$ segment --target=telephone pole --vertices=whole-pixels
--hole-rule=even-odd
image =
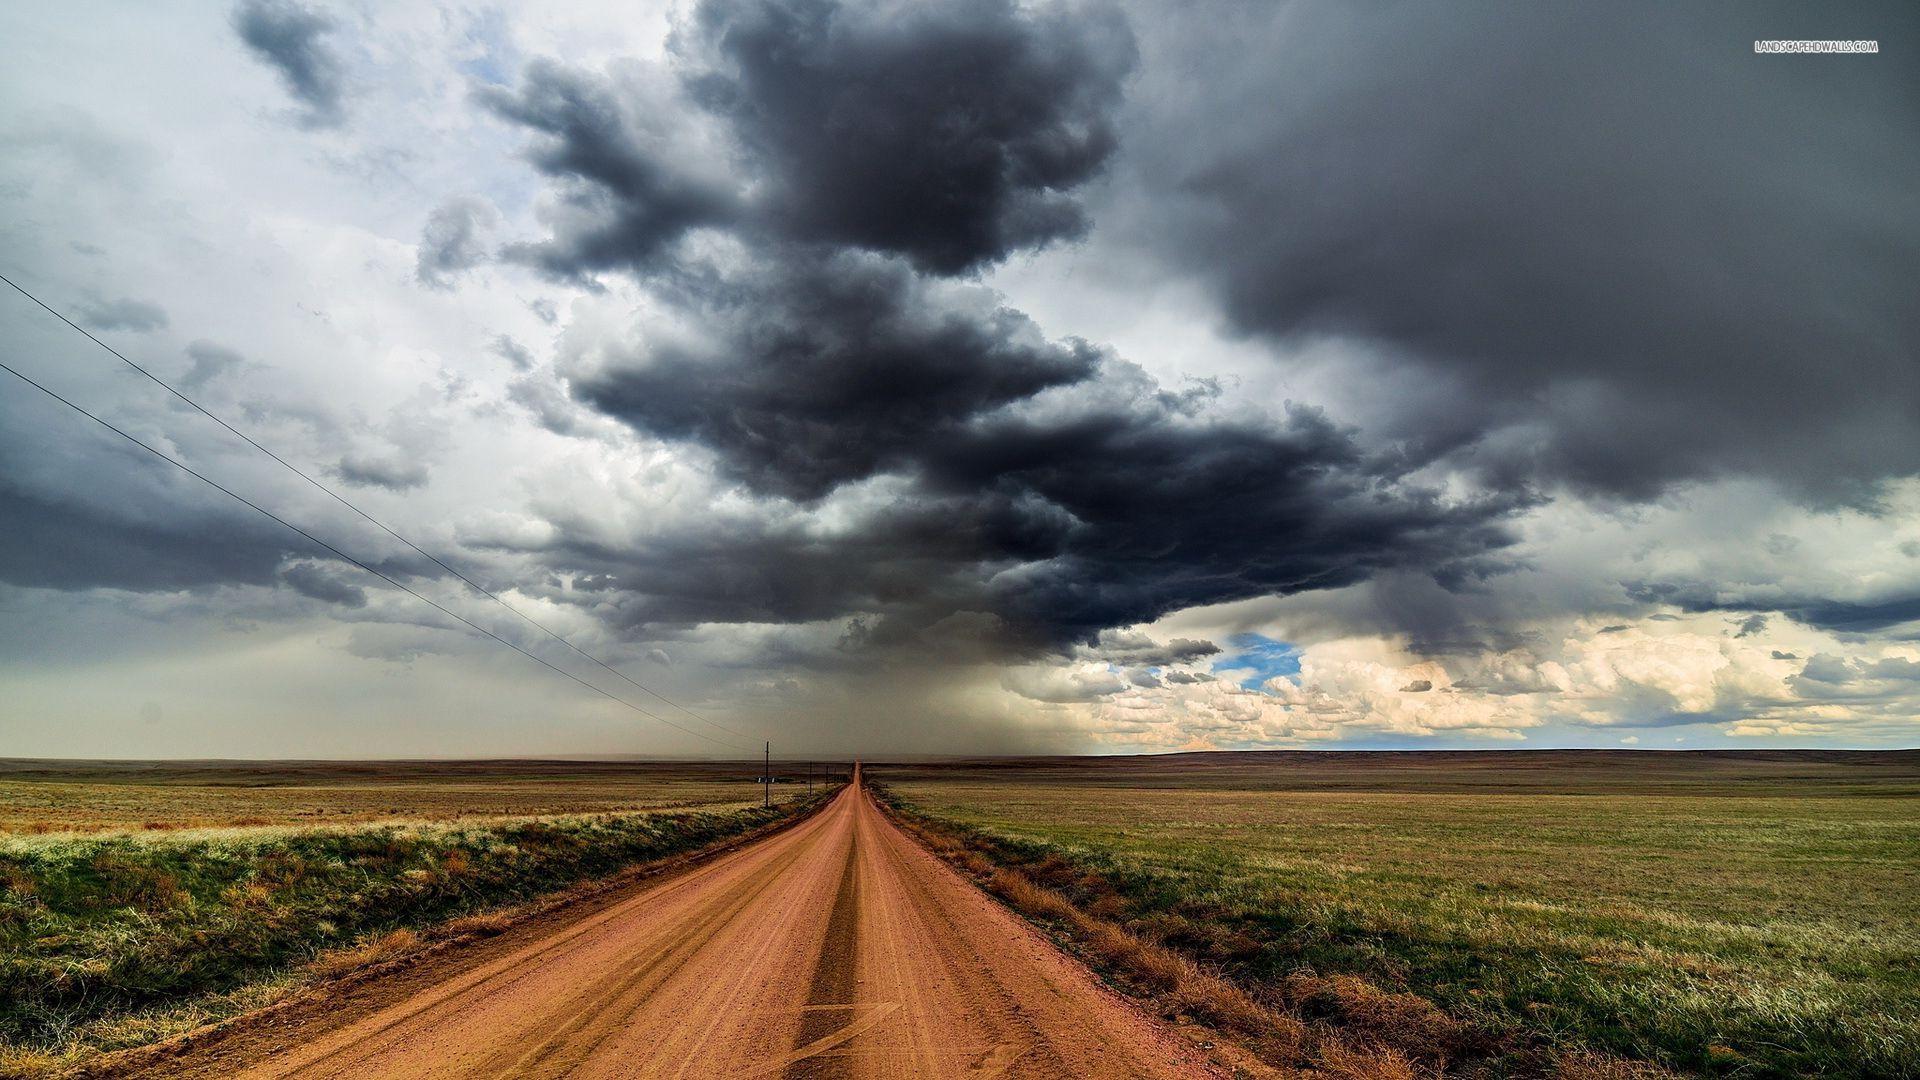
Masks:
[[[766,741],[763,762],[763,808],[770,807],[771,782],[770,777],[770,741]]]

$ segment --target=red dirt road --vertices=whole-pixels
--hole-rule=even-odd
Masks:
[[[815,817],[582,916],[500,944],[490,959],[449,971],[406,995],[357,1008],[349,996],[338,1015],[277,1033],[269,1043],[240,1038],[213,1062],[176,1058],[167,1072],[206,1071],[252,1077],[1141,1077],[1217,1075],[1196,1046],[1125,1004],[1038,934],[900,832],[856,783]]]

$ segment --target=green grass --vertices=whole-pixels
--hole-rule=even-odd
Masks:
[[[303,981],[303,966],[326,954],[401,928],[423,928],[447,919],[523,901],[631,866],[706,846],[794,814],[810,803],[798,799],[764,810],[757,807],[322,827],[254,827],[125,834],[24,836],[0,842],[0,1073],[68,1063],[89,1052],[150,1041],[205,1020],[258,1005],[275,990]]]
[[[1755,1076],[1920,1076],[1920,805],[1912,765],[1886,772],[1758,766],[1744,770],[1704,758],[1691,785],[1682,759],[1669,757],[1636,781],[1634,760],[1569,759],[1568,787],[1598,794],[1543,794],[1542,766],[1461,784],[1462,769],[1376,769],[1372,784],[1338,757],[1213,771],[1144,762],[1074,771],[1057,763],[1001,768],[873,770],[911,810],[970,831],[994,860],[1016,866],[1071,865],[1065,892],[1152,937],[1219,965],[1245,986],[1275,987],[1294,971],[1358,975],[1386,990],[1411,990],[1511,1045],[1579,1046],[1701,1074]]]

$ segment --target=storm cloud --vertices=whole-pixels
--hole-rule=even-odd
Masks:
[[[1114,9],[1023,8],[1007,0],[972,0],[908,9],[864,1],[807,4],[709,0],[675,36],[670,67],[628,61],[601,75],[538,59],[529,66],[518,89],[484,88],[479,99],[498,116],[546,136],[529,151],[534,165],[558,182],[551,238],[510,248],[510,254],[565,279],[611,269],[653,272],[691,230],[713,226],[788,241],[899,255],[922,271],[951,275],[992,263],[1016,251],[1083,234],[1089,219],[1072,191],[1096,175],[1117,146],[1111,117],[1136,54],[1129,29]]]
[[[1460,500],[1408,478],[1422,461],[1364,450],[1351,432],[1309,406],[1270,411],[1221,409],[1213,383],[1166,389],[1128,361],[1083,340],[1052,340],[990,290],[946,279],[1019,250],[1078,235],[1086,219],[1076,193],[1115,149],[1109,116],[1134,57],[1131,35],[1112,13],[1023,8],[982,0],[901,13],[864,4],[705,3],[675,42],[681,90],[740,154],[739,200],[679,179],[646,130],[647,104],[673,92],[651,74],[603,78],[534,63],[519,90],[487,93],[492,109],[543,136],[533,154],[568,212],[551,237],[523,247],[559,275],[623,266],[648,285],[669,316],[563,365],[576,399],[650,436],[698,448],[722,476],[770,506],[764,521],[647,553],[573,548],[588,573],[608,575],[636,593],[620,616],[635,623],[860,619],[848,640],[863,646],[916,644],[960,633],[983,648],[1025,655],[1095,642],[1105,632],[1197,605],[1348,585],[1388,568],[1421,571],[1454,586],[1494,570],[1525,490]],[[715,257],[675,244],[691,228],[707,227],[736,246]],[[837,523],[795,528],[785,502]],[[655,558],[677,568],[661,587]]]
[[[954,289],[924,280],[896,262],[851,254],[822,259],[776,247],[767,266],[720,281],[688,280],[678,292],[682,313],[695,322],[690,341],[669,340],[644,349],[633,361],[576,376],[575,392],[582,400],[655,435],[698,443],[717,452],[722,470],[760,492],[814,500],[838,485],[909,466],[931,446],[961,436],[964,425],[983,413],[1089,377],[1100,361],[1097,351],[1083,342],[1048,342],[1028,319],[977,290]]]
[[[976,0],[912,7],[872,3],[773,3],[766,0],[713,0],[698,7],[680,46],[694,97],[724,120],[766,182],[759,209],[777,230],[798,238],[902,255],[922,270],[955,274],[1018,250],[1081,234],[1089,221],[1071,192],[1100,170],[1117,143],[1110,117],[1135,56],[1131,33],[1113,8],[1022,7],[1009,0]]]
[[[206,507],[192,496],[180,503],[136,495],[111,505],[101,505],[87,495],[40,493],[0,481],[0,580],[13,585],[61,590],[107,587],[136,591],[189,590],[226,584],[270,584],[288,551],[305,543],[269,523],[249,521],[218,512],[197,518],[180,513],[183,507]],[[125,469],[124,461],[107,461],[107,468]]]
[[[337,27],[333,19],[290,0],[245,0],[231,13],[234,30],[256,58],[274,68],[286,89],[303,107],[298,117],[300,125],[311,128],[337,127],[346,121],[344,65],[326,38]]]
[[[1464,443],[1458,461],[1500,482],[1523,476],[1611,497],[1649,498],[1677,481],[1741,473],[1779,479],[1816,502],[1860,498],[1874,481],[1920,470],[1920,313],[1910,283],[1920,278],[1920,109],[1908,61],[1885,55],[1807,63],[1753,53],[1755,38],[1916,39],[1920,15],[1911,5],[1873,4],[1836,9],[1783,4],[1439,7],[1237,4],[1201,21],[1166,7],[1137,17],[1158,63],[1139,96],[1127,137],[1138,185],[1115,206],[1153,256],[1210,284],[1234,327],[1290,347],[1337,338],[1460,388],[1460,410],[1401,409],[1388,434],[1411,441]]]
[[[551,216],[555,234],[543,241],[511,245],[507,255],[566,280],[609,269],[645,270],[690,229],[729,221],[737,213],[736,195],[717,163],[707,160],[685,120],[678,89],[660,73],[637,65],[626,65],[610,78],[545,60],[537,60],[528,66],[517,92],[490,86],[477,92],[481,102],[501,118],[544,136],[529,152],[530,162],[558,184]]]
[[[1026,655],[1100,641],[1103,632],[1197,605],[1349,585],[1389,568],[1413,569],[1455,587],[1498,569],[1510,518],[1527,504],[1524,495],[1459,501],[1409,481],[1402,460],[1371,457],[1323,414],[1301,407],[1275,420],[1235,420],[1209,413],[1205,403],[1164,392],[1130,365],[1111,359],[1074,382],[1011,403],[979,402],[938,419],[937,437],[907,440],[895,418],[863,399],[838,403],[825,449],[796,444],[792,458],[766,453],[762,441],[696,431],[723,465],[781,501],[790,493],[827,499],[817,513],[834,524],[800,525],[774,504],[763,518],[732,521],[684,544],[656,542],[644,553],[578,545],[565,529],[555,559],[611,576],[634,595],[622,615],[636,624],[711,621],[801,622],[862,615],[861,645],[926,645],[930,629],[972,617],[968,636],[986,650]],[[786,376],[733,369],[679,383],[704,415],[748,415]],[[640,400],[669,390],[649,372],[632,388],[613,370],[591,383],[596,401]],[[838,468],[834,487],[823,483],[822,459]],[[617,414],[647,426],[655,411]]]
[[[23,286],[425,551],[436,566],[20,298],[0,302],[0,330],[23,372],[351,555],[345,563],[29,392],[0,398],[0,669],[27,748],[63,753],[711,752],[667,732],[608,722],[608,708],[350,565],[356,559],[573,670],[581,659],[444,573],[446,565],[673,700],[783,745],[863,753],[1335,745],[1911,743],[1920,678],[1920,325],[1910,299],[1920,244],[1920,134],[1911,6],[1376,7],[1227,0],[1203,10],[1122,0],[698,0],[613,13],[509,4],[439,19],[400,6],[233,0],[212,10],[128,8],[73,39],[51,8],[0,6],[0,32],[48,44],[0,70],[0,216]],[[208,722],[159,744],[110,720],[147,698]],[[1754,38],[1880,39],[1878,55],[1755,56]],[[129,113],[119,72],[133,68],[157,89]]]

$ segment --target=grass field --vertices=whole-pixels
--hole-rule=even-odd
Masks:
[[[760,787],[746,768],[572,763],[455,763],[372,765],[70,765],[10,762],[0,772],[0,1075],[44,1074],[101,1050],[144,1043],[261,1004],[286,991],[452,934],[489,931],[500,909],[632,866],[710,845],[787,816],[806,805],[805,783],[777,784],[774,808],[760,809]]]
[[[1920,754],[1697,755],[1572,752],[1563,754],[1365,755],[1223,755],[955,764],[871,769],[903,806],[965,837],[972,849],[1058,889],[1079,905],[1215,967],[1240,985],[1309,1019],[1339,1022],[1338,1009],[1314,1000],[1304,976],[1354,975],[1385,991],[1413,991],[1483,1040],[1465,1039],[1456,1070],[1526,1071],[1541,1049],[1584,1048],[1689,1073],[1752,1076],[1920,1076]]]
[[[308,825],[400,820],[445,821],[471,817],[530,816],[740,805],[761,800],[756,768],[702,764],[541,761],[430,762],[90,762],[0,761],[0,834],[268,825]],[[776,800],[804,790],[805,769],[787,768],[781,775],[802,783],[775,785]]]

